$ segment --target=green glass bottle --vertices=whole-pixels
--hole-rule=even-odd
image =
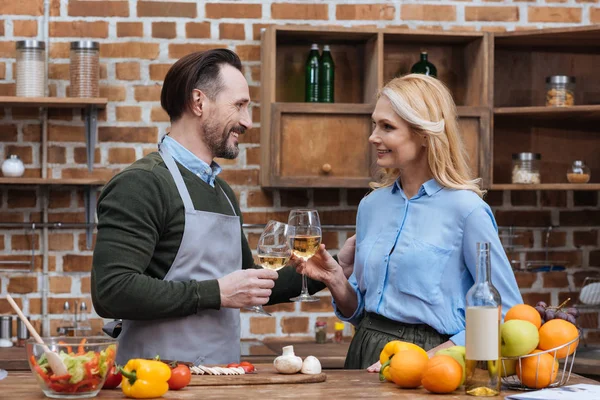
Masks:
[[[335,66],[331,54],[329,45],[325,45],[323,52],[320,58],[319,71],[320,76],[319,81],[320,85],[319,94],[319,102],[334,103],[334,94]]]
[[[305,66],[305,102],[319,102],[319,52],[317,44],[312,44]]]
[[[420,61],[414,64],[411,69],[411,73],[418,73],[435,77],[437,77],[437,71],[436,67],[432,63],[428,61],[428,56],[427,52],[421,52]]]

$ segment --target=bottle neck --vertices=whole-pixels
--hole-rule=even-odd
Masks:
[[[420,61],[427,61],[428,57],[427,53],[421,53],[420,59],[422,60]]]
[[[477,243],[477,255],[476,284],[491,283],[491,273],[490,250],[490,243],[484,242],[486,243]]]

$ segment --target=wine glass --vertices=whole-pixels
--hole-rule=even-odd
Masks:
[[[286,266],[292,253],[292,241],[294,228],[287,224],[272,220],[270,220],[265,227],[258,241],[257,251],[260,265],[264,268],[276,271]],[[266,315],[271,316],[271,314],[264,310],[260,304],[255,306],[247,307],[245,309]]]
[[[292,250],[294,255],[301,258],[306,261],[316,253],[321,242],[321,226],[317,210],[303,209],[295,209],[290,211],[288,222],[289,225],[295,228],[293,239]],[[305,274],[302,274],[302,290],[300,295],[290,299],[291,301],[310,302],[319,301],[319,297],[311,296],[308,291],[307,284],[307,278]]]

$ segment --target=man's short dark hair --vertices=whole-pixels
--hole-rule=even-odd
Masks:
[[[241,71],[242,67],[240,59],[233,51],[226,49],[214,49],[208,51],[192,53],[183,57],[173,64],[166,75],[161,92],[161,106],[168,114],[172,122],[178,120],[186,110],[190,107],[193,89],[200,89],[209,99],[214,100],[219,92],[223,89],[224,84],[220,73],[221,65],[228,64]]]

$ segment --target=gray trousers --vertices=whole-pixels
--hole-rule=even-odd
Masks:
[[[344,367],[346,369],[365,369],[379,360],[379,356],[382,350],[387,343],[393,340],[399,340],[416,344],[427,351],[449,340],[450,336],[441,334],[429,326],[424,324],[409,324],[393,321],[377,314],[371,313],[367,313],[358,326],[348,351]]]

